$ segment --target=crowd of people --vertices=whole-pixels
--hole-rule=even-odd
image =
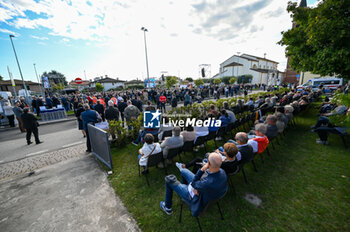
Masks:
[[[183,147],[185,142],[190,142],[196,145],[196,140],[200,137],[206,136],[209,138],[210,133],[216,132],[216,138],[221,127],[227,128],[236,122],[236,114],[246,111],[256,112],[257,116],[253,128],[249,131],[241,131],[235,134],[235,136],[213,151],[205,154],[203,157],[197,157],[193,160],[187,163],[175,163],[181,174],[181,181],[178,181],[175,175],[166,176],[166,188],[164,201],[160,201],[160,208],[168,215],[172,214],[172,199],[174,190],[190,207],[193,216],[197,216],[209,201],[222,197],[227,190],[227,176],[234,174],[240,171],[243,165],[251,161],[255,156],[263,153],[270,143],[290,125],[294,115],[302,110],[321,95],[321,91],[316,92],[308,90],[299,91],[295,90],[281,94],[277,94],[272,96],[268,94],[259,98],[255,102],[251,99],[245,103],[242,101],[235,106],[229,107],[226,102],[223,109],[218,109],[213,105],[211,105],[206,117],[213,117],[223,122],[220,128],[200,127],[188,127],[184,128],[168,126],[150,132],[146,129],[140,133],[139,137],[144,137],[133,142],[135,146],[143,142],[143,147],[139,150],[139,165],[144,168],[143,173],[148,173],[147,161],[150,156],[162,152],[165,160],[167,159],[168,152],[172,149]],[[167,136],[163,136],[166,131],[172,131]],[[223,130],[228,134],[228,130]],[[158,167],[162,168],[162,164]]]

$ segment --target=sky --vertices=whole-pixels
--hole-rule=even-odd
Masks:
[[[13,40],[23,75],[25,80],[37,81],[33,64],[35,63],[39,76],[45,71],[55,70],[64,74],[69,81],[78,77],[85,79],[84,70],[87,80],[106,75],[124,80],[141,79],[147,78],[144,36],[141,26],[147,28],[146,36],[150,77],[160,77],[162,73],[176,76],[199,78],[199,64],[210,64],[212,76],[219,72],[219,64],[238,52],[263,57],[266,52],[266,58],[279,62],[278,70],[284,71],[286,67],[284,48],[276,44],[281,38],[281,32],[291,28],[291,19],[286,9],[288,0],[146,0],[46,0],[0,0],[0,75],[9,80],[7,65],[16,79],[20,78],[19,72],[8,34],[16,35]],[[316,5],[318,0],[308,0],[308,5]]]

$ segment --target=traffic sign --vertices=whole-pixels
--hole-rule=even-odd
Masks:
[[[81,78],[76,78],[75,80],[76,84],[82,84],[83,82]]]

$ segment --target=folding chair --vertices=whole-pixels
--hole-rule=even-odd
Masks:
[[[165,165],[163,157],[163,153],[162,152],[158,152],[160,153],[153,154],[148,157],[147,164],[145,167],[145,171],[142,174],[144,174],[148,185],[149,187],[150,185],[148,178],[149,167],[157,166],[160,162],[162,162],[164,166],[165,173],[167,176],[167,171]],[[141,166],[138,164],[139,177],[140,175],[141,177]]]
[[[207,151],[205,141],[206,143],[206,140],[207,136],[199,136],[195,141],[194,146],[197,146],[204,145],[205,151],[206,153]]]
[[[182,147],[177,147],[179,148],[173,148],[168,150],[168,153],[166,159],[169,160],[173,160],[173,158],[174,158],[178,155],[179,155],[179,159],[181,163],[182,161],[180,153],[181,155],[181,151]]]
[[[226,195],[227,191],[226,189],[226,192],[219,198],[211,201],[207,203],[207,204],[205,207],[199,215],[200,216],[195,217],[200,231],[202,232],[203,231],[200,223],[199,218],[200,217],[204,216],[207,211],[214,205],[216,204],[218,208],[221,218],[221,220],[225,220],[224,219],[220,206],[219,201]],[[181,223],[182,219],[182,213],[183,205],[185,204],[190,210],[190,205],[188,205],[186,201],[184,201],[181,197],[180,214],[179,219],[179,223]]]
[[[183,154],[185,155],[185,152],[193,152],[194,142],[195,141],[186,141],[183,146],[182,149]]]

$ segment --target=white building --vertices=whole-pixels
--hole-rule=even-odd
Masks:
[[[125,81],[117,79],[115,79],[111,78],[106,75],[106,76],[107,77],[103,78],[98,77],[93,80],[95,81],[90,82],[90,87],[96,87],[96,83],[100,83],[104,88],[104,91],[108,91],[108,90],[116,88],[121,87],[124,89],[125,87],[124,85]]]
[[[217,78],[221,78],[227,76],[234,76],[236,77],[249,74],[253,76],[249,83],[255,84],[259,84],[274,85],[279,84],[283,81],[282,72],[278,71],[277,66],[278,62],[263,58],[247,54],[243,54],[240,56],[234,55],[220,64],[220,69],[218,74],[213,77]]]

